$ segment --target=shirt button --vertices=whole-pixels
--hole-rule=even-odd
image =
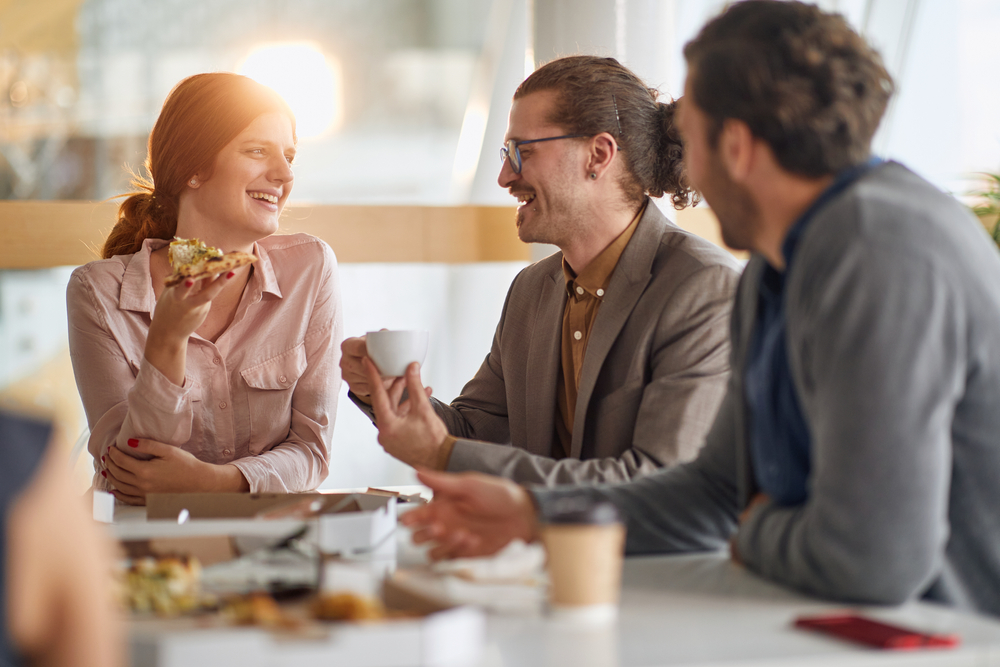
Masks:
[[[220,409],[224,409],[227,407],[227,403],[224,401],[222,402],[220,402],[219,405]]]
[[[604,290],[602,289],[598,289],[596,292],[597,296],[600,297],[604,295]]]
[[[573,335],[575,340],[579,340],[578,341],[582,339],[582,332],[578,331],[575,331]]]
[[[577,285],[576,290],[577,294],[581,295],[584,294],[584,290],[582,287],[578,286]]]
[[[223,452],[223,454],[227,456],[231,455],[231,450],[229,449],[224,449]]]
[[[287,380],[286,376],[282,375],[278,378],[280,383],[286,383],[287,381]]]
[[[213,364],[217,365],[221,364],[221,359],[217,357],[213,359]]]

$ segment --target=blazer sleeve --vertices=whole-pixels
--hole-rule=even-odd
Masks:
[[[504,476],[518,482],[551,486],[568,484],[624,482],[694,458],[704,443],[726,390],[729,373],[729,319],[733,296],[739,277],[731,267],[713,263],[695,272],[674,290],[673,295],[664,305],[652,333],[644,384],[639,391],[637,416],[631,433],[631,446],[618,456],[579,459],[573,458],[556,459],[532,454],[517,448],[464,439],[455,443],[449,463],[450,471],[472,470]]]
[[[566,497],[582,497],[595,501],[606,500],[614,504],[623,515],[626,525],[626,551],[628,555],[716,550],[724,548],[736,527],[738,508],[738,466],[735,448],[738,444],[736,410],[740,409],[740,399],[735,386],[731,383],[699,456],[693,461],[625,483],[604,485],[563,487],[556,489],[530,488],[542,519],[548,516],[559,500]]]
[[[505,300],[490,350],[477,372],[451,404],[446,404],[436,399],[432,399],[433,406],[446,425],[449,433],[457,438],[481,440],[493,443],[510,443],[511,439],[508,415],[507,397],[503,366],[502,345],[511,297],[521,276],[517,276],[512,283]]]
[[[963,391],[967,367],[962,353],[968,339],[961,300],[943,267],[935,266],[926,253],[898,241],[888,248],[888,241],[869,239],[853,245],[832,268],[810,263],[810,280],[824,289],[805,292],[790,301],[789,324],[790,357],[813,440],[809,498],[800,506],[780,506],[770,502],[754,510],[738,532],[737,550],[746,565],[769,579],[824,597],[864,603],[899,603],[922,592],[940,570],[949,533],[948,507],[951,478],[951,433],[954,411]]]

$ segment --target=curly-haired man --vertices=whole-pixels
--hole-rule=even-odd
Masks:
[[[770,579],[818,596],[859,602],[896,603],[916,596],[1000,615],[1000,490],[1000,353],[1000,257],[966,209],[899,164],[870,158],[869,146],[893,87],[878,55],[838,16],[798,2],[750,0],[732,5],[685,47],[689,73],[679,119],[691,181],[716,211],[727,243],[755,253],[742,276],[733,309],[730,388],[698,459],[688,464],[624,485],[534,492],[486,478],[427,476],[436,493],[434,503],[408,516],[420,539],[438,539],[437,556],[491,551],[513,536],[533,537],[538,517],[565,495],[609,499],[627,516],[629,553],[715,549],[731,541],[733,557]]]

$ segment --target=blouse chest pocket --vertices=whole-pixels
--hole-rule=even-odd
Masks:
[[[250,450],[256,454],[284,439],[290,426],[292,390],[307,367],[307,360],[303,342],[297,346],[272,358],[241,371],[241,375],[248,386],[248,393],[251,433]]]

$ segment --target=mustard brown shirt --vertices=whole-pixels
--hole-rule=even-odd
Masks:
[[[562,447],[562,456],[554,451],[558,459],[571,453],[573,425],[583,363],[594,322],[612,275],[646,208],[645,202],[626,229],[577,275],[563,257],[562,267],[566,282],[567,298],[562,321],[561,370],[557,392],[559,417],[556,421],[557,438]]]

